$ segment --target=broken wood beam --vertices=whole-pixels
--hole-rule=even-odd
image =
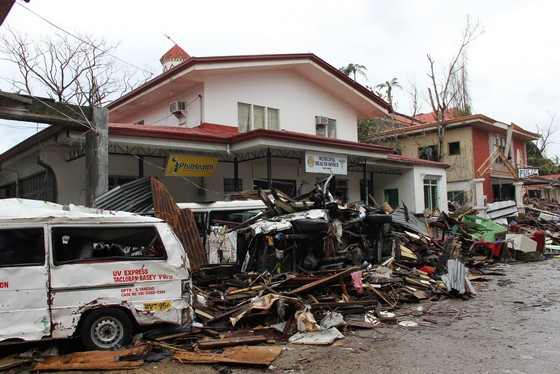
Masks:
[[[245,337],[241,337],[218,339],[213,339],[203,340],[198,343],[199,348],[204,349],[212,349],[244,345],[254,345],[268,342],[265,336],[247,336]]]

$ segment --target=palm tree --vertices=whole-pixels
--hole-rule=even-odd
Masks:
[[[364,71],[368,69],[363,65],[350,63],[348,66],[342,67],[339,70],[343,73],[348,76],[352,75],[354,81],[356,81],[356,74],[362,75],[367,81],[367,76]]]
[[[384,82],[379,84],[375,86],[376,89],[383,90],[383,88],[386,92],[388,102],[391,108],[393,108],[393,104],[392,89],[394,88],[398,88],[402,89],[402,88],[398,82],[398,78],[394,78],[389,81]]]

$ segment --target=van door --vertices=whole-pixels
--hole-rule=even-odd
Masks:
[[[0,227],[0,341],[11,339],[37,340],[51,335],[51,321],[48,300],[48,282],[44,227],[14,227]]]

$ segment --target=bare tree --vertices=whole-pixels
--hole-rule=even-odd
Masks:
[[[555,121],[555,117],[556,113],[549,113],[550,120],[547,126],[536,125],[537,133],[541,135],[541,138],[537,142],[539,149],[540,153],[544,156],[549,145],[555,143],[551,140],[551,136],[556,132],[556,128],[554,123]]]
[[[459,102],[459,95],[464,95],[468,91],[466,87],[466,73],[465,66],[467,49],[474,40],[484,32],[479,23],[471,26],[470,18],[467,18],[467,23],[462,35],[462,39],[458,51],[453,57],[441,80],[436,75],[434,69],[435,60],[428,53],[427,57],[430,65],[430,70],[428,74],[432,86],[427,88],[431,107],[435,115],[435,119],[437,128],[438,142],[437,146],[438,160],[440,161],[444,158],[445,134],[447,123],[447,111],[451,108],[453,104]],[[464,96],[463,101],[467,101]]]
[[[101,106],[109,102],[112,96],[120,95],[135,85],[132,81],[145,82],[149,77],[145,76],[141,79],[133,79],[133,74],[125,67],[121,67],[111,53],[119,46],[102,38],[98,38],[88,35],[69,35],[63,32],[55,30],[52,37],[48,36],[40,40],[30,40],[28,36],[20,33],[13,29],[8,28],[6,33],[0,37],[0,51],[4,53],[2,59],[14,63],[19,69],[20,77],[12,79],[13,90],[31,95],[46,95],[60,102],[82,105],[95,106]]]
[[[410,125],[414,125],[415,124],[414,120],[413,120],[421,108],[421,104],[420,106],[419,101],[418,89],[415,82],[409,81],[410,87],[411,88],[407,91],[411,98],[412,104],[412,112],[410,116],[411,118]]]

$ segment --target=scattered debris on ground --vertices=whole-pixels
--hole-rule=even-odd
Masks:
[[[105,370],[135,368],[145,362],[170,357],[185,364],[196,363],[259,365],[269,366],[282,351],[280,344],[330,345],[355,329],[373,329],[382,324],[391,324],[403,328],[414,328],[440,323],[443,315],[446,325],[466,315],[462,310],[436,311],[437,302],[445,298],[468,299],[476,295],[478,285],[504,274],[490,265],[502,262],[543,259],[550,253],[560,250],[560,205],[536,201],[527,202],[526,215],[500,216],[496,220],[480,218],[475,210],[468,208],[448,214],[442,212],[426,216],[417,216],[404,207],[394,209],[385,204],[380,207],[372,199],[372,205],[341,204],[319,185],[307,194],[292,199],[275,188],[269,191],[259,190],[257,194],[266,205],[267,210],[243,222],[218,222],[225,228],[220,231],[234,243],[236,262],[206,265],[199,244],[188,250],[197,252],[193,277],[196,321],[190,330],[156,329],[144,333],[133,348],[112,352],[80,352],[56,357],[36,359],[34,370]],[[163,219],[174,219],[174,229],[180,230],[182,220],[189,220],[190,214],[179,211],[170,196],[159,190],[154,210]],[[12,368],[27,362],[20,357],[11,357],[0,362],[1,368]],[[191,223],[180,238],[185,244],[197,240]]]

